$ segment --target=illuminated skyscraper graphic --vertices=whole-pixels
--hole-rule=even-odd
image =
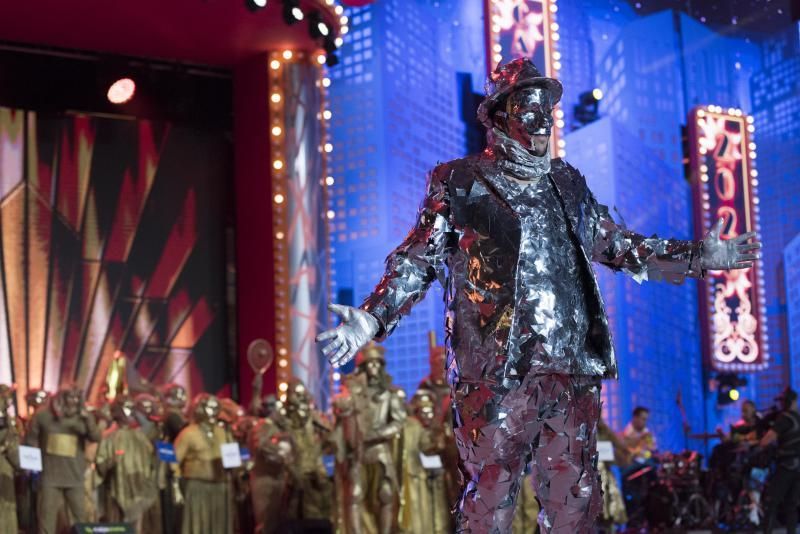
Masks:
[[[784,248],[784,257],[786,288],[787,318],[789,345],[789,355],[791,378],[791,386],[796,390],[800,389],[800,233]]]
[[[626,224],[638,232],[686,238],[694,238],[689,184],[685,181],[682,162],[681,128],[689,107],[709,97],[726,106],[748,109],[747,74],[758,65],[757,48],[740,40],[722,37],[685,15],[666,11],[638,18],[625,6],[616,5],[606,10],[587,10],[592,38],[600,51],[605,50],[595,67],[597,86],[605,93],[600,108],[603,119],[566,136],[567,160],[582,169],[601,202],[617,207]],[[607,384],[607,415],[613,428],[623,427],[637,403],[648,406],[661,416],[653,425],[664,447],[680,448],[687,445],[676,422],[680,417],[675,401],[679,390],[693,428],[712,428],[729,414],[704,407],[703,366],[699,328],[696,284],[691,280],[680,286],[646,283],[641,286],[621,276],[601,271],[600,280],[607,303],[620,360],[620,382]]]
[[[643,404],[659,415],[651,425],[663,449],[677,449],[685,447],[679,424],[680,416],[675,401],[678,391],[682,392],[690,421],[702,421],[703,405],[698,393],[703,389],[698,326],[694,319],[697,313],[696,286],[691,280],[680,286],[652,282],[636,283],[632,278],[612,272],[601,266],[595,266],[606,304],[619,361],[620,380],[605,382],[605,416],[612,428],[621,429],[627,422],[634,407]],[[618,214],[631,229],[649,235],[689,238],[692,232],[690,199],[686,182],[657,157],[654,150],[644,146],[640,139],[614,118],[607,117],[567,135],[568,160],[586,175],[588,184],[601,203],[618,208]]]
[[[424,194],[426,173],[438,163],[466,154],[467,127],[461,117],[458,72],[485,73],[481,12],[459,2],[438,2],[386,0],[347,11],[350,29],[342,51],[343,62],[331,71],[332,141],[334,145],[330,202],[335,215],[331,231],[333,295],[350,288],[357,305],[373,288],[384,268],[383,259],[414,225],[417,208]],[[428,333],[433,325],[441,343],[443,328],[443,293],[437,283],[386,343],[389,369],[396,383],[412,394],[421,378],[428,374]]]
[[[757,382],[759,405],[769,405],[788,382],[789,373],[797,364],[790,360],[786,293],[789,271],[784,261],[783,249],[800,231],[800,133],[800,44],[798,40],[798,25],[768,40],[763,47],[763,69],[751,77],[752,111],[755,121],[755,140],[758,146],[758,160],[762,237],[764,245],[763,258],[770,353],[770,367],[759,375]],[[794,373],[792,379],[796,385],[798,379]]]

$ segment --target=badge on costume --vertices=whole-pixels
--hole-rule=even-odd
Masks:
[[[598,441],[597,444],[598,460],[604,462],[614,462],[614,449],[612,441]]]
[[[42,456],[40,448],[21,445],[19,447],[19,461],[21,469],[37,472],[42,472]]]
[[[237,468],[242,466],[242,459],[239,444],[234,442],[235,443],[225,443],[221,445],[221,452],[222,464],[225,469]]]
[[[420,452],[420,460],[424,469],[429,470],[439,469],[443,469],[443,464],[440,455],[426,455]]]

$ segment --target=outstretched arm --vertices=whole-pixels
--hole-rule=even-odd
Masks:
[[[422,300],[434,278],[444,279],[444,253],[449,228],[448,217],[449,205],[446,182],[448,169],[440,165],[429,176],[427,193],[419,211],[416,224],[400,246],[387,257],[385,274],[372,293],[359,308],[336,305],[328,307],[343,320],[338,327],[320,334],[316,341],[329,341],[322,350],[334,366],[340,366],[351,360],[362,347],[374,338],[383,339],[393,331],[402,317],[410,312],[414,304]]]
[[[593,234],[592,259],[614,270],[626,272],[639,282],[646,280],[665,280],[678,284],[687,277],[702,278],[707,270],[727,270],[748,268],[759,257],[758,250],[762,245],[756,240],[754,231],[724,241],[720,236],[723,220],[718,221],[702,241],[665,239],[654,236],[648,238],[618,225],[611,216],[607,207],[598,203],[587,189]]]
[[[431,173],[428,180],[427,194],[418,212],[416,225],[409,233],[403,242],[387,257],[385,274],[372,293],[360,307],[377,318],[380,326],[377,338],[384,339],[394,330],[402,317],[410,313],[413,306],[423,299],[432,282],[438,278],[443,284],[445,274],[444,253],[450,227],[448,219],[449,209],[446,180],[448,171],[440,165]]]

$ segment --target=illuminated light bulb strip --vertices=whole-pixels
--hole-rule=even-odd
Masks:
[[[739,109],[709,105],[694,109],[689,118],[692,174],[697,177],[695,187],[695,203],[700,208],[698,232],[708,228],[715,223],[721,210],[727,210],[728,216],[743,220],[742,231],[755,231],[760,238],[761,231],[759,219],[758,172],[754,165],[757,155],[757,146],[754,139],[755,130],[754,119]],[[710,273],[706,288],[704,328],[708,329],[708,349],[712,365],[718,371],[739,372],[762,370],[769,365],[769,339],[767,329],[763,268],[762,261],[756,261],[748,276],[753,286],[747,295],[758,329],[756,339],[760,358],[750,363],[738,358],[733,360],[726,354],[715,349],[713,340],[715,316],[721,312],[715,310],[715,299],[718,285],[729,283],[724,274]],[[719,148],[719,136],[727,136],[726,153],[719,155],[715,153]],[[736,125],[733,130],[728,129],[728,125]],[[733,170],[728,171],[733,163]]]
[[[333,250],[331,246],[331,237],[336,213],[330,206],[330,189],[335,185],[335,179],[331,173],[331,161],[334,148],[330,140],[330,122],[333,118],[332,112],[329,108],[328,89],[331,84],[331,80],[327,75],[326,68],[320,63],[318,79],[316,84],[320,92],[320,109],[318,116],[320,123],[320,138],[322,142],[320,149],[322,160],[322,175],[320,179],[322,188],[322,206],[329,207],[325,215],[327,221],[325,247],[330,252],[326,255],[328,282],[327,293],[331,302],[335,302],[335,298],[332,294],[332,262]],[[338,394],[340,374],[330,366],[328,374],[329,391]]]
[[[328,124],[333,117],[327,102],[327,89],[332,83],[317,55],[287,50],[270,54],[268,65],[271,151],[273,228],[274,234],[273,247],[274,253],[276,329],[275,349],[277,354],[276,379],[279,397],[284,398],[292,375],[291,334],[291,305],[289,291],[288,223],[289,213],[287,204],[288,198],[289,178],[286,173],[289,166],[285,160],[287,125],[285,121],[283,92],[285,67],[291,63],[307,61],[317,67],[316,86],[320,92],[320,107],[316,117],[320,123],[320,144],[318,148],[322,159],[322,173],[319,178],[322,188],[321,206],[328,206],[328,189],[336,182],[329,172],[331,155],[334,149],[328,134]],[[335,215],[331,209],[324,215],[331,225]],[[326,247],[330,246],[330,226],[326,232]],[[331,271],[331,255],[327,254],[327,271]],[[329,381],[334,377],[331,371]],[[332,277],[328,276],[329,285]]]
[[[289,290],[288,225],[288,184],[285,142],[287,128],[285,123],[284,104],[284,73],[288,64],[305,59],[305,53],[289,50],[271,53],[268,60],[268,82],[270,147],[272,180],[273,250],[275,294],[275,315],[276,327],[275,348],[277,361],[276,378],[278,393],[283,400],[292,374],[290,360],[290,318],[291,310]]]
[[[485,0],[486,24],[487,69],[492,73],[499,63],[513,59],[505,56],[501,39],[502,33],[520,31],[527,36],[538,35],[531,38],[535,42],[541,40],[544,48],[544,64],[535,65],[547,76],[559,79],[562,66],[559,44],[561,37],[559,32],[560,26],[557,20],[558,0],[522,0],[537,12],[541,8],[542,19],[540,32],[533,30],[523,30],[519,21],[514,20],[514,13],[518,12],[519,0]],[[563,137],[563,131],[566,125],[561,103],[554,110],[554,125],[551,140],[551,151],[553,156],[566,157],[566,144]]]

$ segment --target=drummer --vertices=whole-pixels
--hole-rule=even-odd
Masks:
[[[762,419],[758,413],[755,404],[752,400],[747,399],[742,402],[741,409],[741,419],[733,424],[728,435],[723,438],[724,441],[739,444],[756,445],[764,433],[764,427]]]
[[[639,406],[634,409],[631,420],[623,431],[622,436],[623,442],[632,455],[634,461],[640,463],[645,462],[651,459],[653,454],[657,449],[656,439],[647,426],[650,413],[649,409],[643,406]]]

